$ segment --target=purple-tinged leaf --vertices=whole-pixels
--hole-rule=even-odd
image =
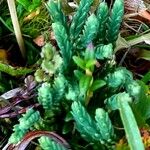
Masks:
[[[42,136],[46,136],[50,138],[51,138],[57,142],[61,144],[69,150],[70,148],[69,144],[65,141],[67,140],[65,140],[57,134],[53,132],[47,131],[32,131],[28,133],[24,136],[23,140],[18,144],[16,145],[11,144],[7,144],[3,150],[25,150],[27,146],[28,146],[30,142],[36,138],[38,138]]]

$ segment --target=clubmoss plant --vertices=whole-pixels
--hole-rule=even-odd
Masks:
[[[19,124],[15,125],[13,130],[14,132],[9,139],[9,143],[13,143],[14,144],[18,143],[29,130],[30,128],[34,126],[35,122],[36,124],[38,120],[39,122],[40,116],[40,115],[38,111],[34,111],[33,109],[29,109],[19,120]]]
[[[144,150],[144,146],[142,142],[141,136],[135,119],[133,113],[129,104],[130,103],[132,102],[132,98],[128,95],[130,94],[123,92],[125,93],[119,93],[109,98],[106,103],[108,103],[110,109],[114,110],[118,109],[120,113],[121,118],[124,126],[128,142],[131,149],[133,150],[135,149]]]
[[[57,143],[51,139],[47,137],[43,137],[45,136],[42,137],[38,139],[40,140],[38,140],[40,145],[43,150],[51,150],[49,149],[54,150],[67,150],[64,146],[58,143]]]
[[[132,73],[124,67],[120,67],[115,63],[115,55],[113,51],[115,47],[115,42],[117,39],[124,11],[123,0],[115,0],[112,8],[109,13],[109,10],[106,2],[101,2],[99,6],[95,12],[90,12],[91,6],[93,2],[92,0],[81,0],[77,9],[72,18],[67,23],[67,18],[62,11],[60,2],[50,0],[47,4],[47,8],[49,11],[53,22],[52,27],[58,47],[58,51],[49,43],[42,48],[40,69],[35,74],[36,79],[41,82],[41,86],[38,89],[38,101],[42,106],[44,110],[43,117],[43,124],[42,129],[51,122],[56,126],[56,123],[60,128],[58,132],[66,133],[66,138],[68,138],[72,148],[79,149],[89,144],[89,148],[94,149],[94,147],[98,147],[98,149],[113,149],[117,140],[116,136],[118,135],[117,129],[114,130],[115,116],[118,120],[118,125],[121,120],[131,149],[132,150],[144,150],[137,124],[130,106],[137,100],[138,95],[141,91],[139,86],[133,78]],[[43,149],[54,149],[59,150],[64,148],[53,140],[42,137],[39,140],[40,144]],[[57,109],[59,110],[61,116],[51,115],[50,111]],[[115,114],[111,113],[116,110],[119,110],[121,119]],[[60,122],[55,121],[58,116]],[[81,141],[82,145],[77,141]]]
[[[35,73],[35,78],[37,82],[47,81],[51,79],[49,78],[52,77],[60,68],[61,70],[62,59],[61,57],[56,50],[50,43],[46,43],[42,49],[41,54],[41,58],[42,58],[40,67]]]

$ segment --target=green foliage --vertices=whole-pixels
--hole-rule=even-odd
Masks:
[[[113,137],[114,137],[114,130],[109,117],[108,114],[109,113],[106,113],[104,109],[100,108],[96,109],[96,111],[95,118],[97,126],[101,135],[101,138],[106,141],[109,142],[111,142]]]
[[[101,135],[101,137],[104,141],[111,142],[113,137],[114,137],[114,130],[110,119],[107,112],[105,112],[105,110],[101,108],[97,108],[99,109],[96,109],[95,119],[96,121],[97,127]]]
[[[95,15],[93,13],[92,15],[88,17],[87,22],[86,20],[84,28],[83,33],[80,38],[81,40],[81,44],[82,42],[81,47],[85,48],[94,38],[96,34],[98,25],[98,21]]]
[[[90,9],[90,7],[93,2],[93,0],[81,0],[78,8],[77,11],[73,17],[70,27],[70,38],[74,40],[75,39],[77,39],[79,35],[82,30],[83,27],[88,15],[88,13]]]
[[[91,85],[92,81],[92,77],[87,75],[83,75],[81,79],[79,81],[80,94],[82,95],[83,94],[84,95],[87,91]]]
[[[26,35],[25,38],[26,39],[27,39],[26,37],[29,37],[28,40],[32,39],[30,38],[35,38],[40,35],[44,33],[45,35],[45,30],[48,34],[49,26],[51,25],[51,21],[47,10],[43,1],[39,0],[16,0],[16,4],[17,14],[19,22],[21,28],[22,34]],[[13,33],[14,32],[13,29],[12,23],[9,12],[7,4],[7,2],[1,0],[2,4],[0,9],[2,10],[0,18],[0,22],[7,28],[3,28],[5,32],[6,31],[8,30]],[[31,54],[31,50],[29,47],[30,51],[30,55]],[[25,48],[28,50],[28,47]],[[4,5],[5,7],[2,6]]]
[[[38,111],[34,111],[33,109],[29,109],[26,113],[27,114],[23,114],[23,115],[19,120],[19,124],[15,125],[13,130],[14,132],[9,139],[9,143],[11,143],[15,144],[19,142],[28,131],[33,125],[34,127],[35,122],[36,124],[38,120],[39,122],[40,116],[40,115]]]
[[[10,66],[10,65],[2,63],[1,61],[0,63],[0,71],[8,74],[12,76],[20,76],[28,74],[34,71],[33,70],[33,69],[22,67],[18,67],[18,68]]]
[[[61,74],[59,75],[57,75],[59,76],[55,78],[53,86],[53,95],[54,101],[60,101],[62,99],[64,99],[62,98],[66,95],[65,94],[66,87],[68,83],[65,77]]]
[[[94,80],[92,86],[90,88],[91,91],[94,91],[106,85],[106,82],[103,80]]]
[[[140,90],[141,92],[141,87],[138,83],[137,81],[130,81],[132,82],[127,82],[126,85],[126,90],[130,95],[131,96],[136,97],[134,98],[139,98]]]
[[[26,130],[24,130],[20,129],[20,126],[19,125],[15,125],[13,128],[14,133],[10,136],[9,141],[9,143],[14,143],[14,144],[19,142],[23,137],[26,133]]]
[[[51,85],[47,83],[43,83],[42,85],[38,90],[38,102],[42,105],[44,109],[49,109],[51,107],[53,98],[52,95],[52,90]]]
[[[77,100],[80,94],[79,86],[78,85],[77,81],[70,81],[70,83],[68,83],[68,90],[65,96],[67,100],[73,100],[73,101]]]
[[[77,65],[78,66],[82,69],[86,69],[85,68],[86,65],[84,60],[79,57],[75,56],[73,56],[73,59],[74,61]]]
[[[76,127],[77,129],[83,137],[84,139],[89,141],[92,142],[100,141],[103,145],[104,144],[111,142],[114,136],[114,130],[108,115],[104,110],[100,108],[96,109],[95,118],[95,120],[91,118],[91,117],[86,110],[81,104],[80,102],[73,102],[72,107],[72,114],[76,122]]]
[[[61,9],[61,4],[58,0],[57,3],[52,0],[49,0],[46,6],[47,6],[47,8],[51,16],[53,22],[57,22],[61,23],[64,27],[67,27],[66,22],[66,18],[63,13]]]
[[[108,20],[109,12],[108,8],[107,3],[103,2],[101,3],[100,3],[98,8],[97,11],[97,15],[96,13],[99,22],[98,31],[97,38],[98,38],[100,43],[103,43],[105,41],[106,29],[106,24]]]
[[[134,114],[138,124],[141,126],[143,126],[146,122],[146,120],[150,118],[150,100],[149,89],[148,84],[147,86],[144,82],[140,81],[137,81],[141,88],[140,91],[138,98],[138,100],[136,100],[136,102],[132,104],[132,108],[134,112]]]
[[[142,79],[142,80],[144,83],[148,83],[149,80],[150,82],[150,71],[147,73],[146,73]]]
[[[110,16],[107,4],[104,0],[99,6],[95,12],[90,10],[93,0],[81,0],[76,12],[74,14],[73,18],[69,17],[69,23],[67,23],[66,17],[63,13],[61,7],[61,3],[50,0],[47,4],[47,7],[53,21],[52,27],[54,34],[57,43],[55,47],[48,43],[42,48],[41,59],[38,63],[39,67],[35,74],[36,81],[41,82],[41,86],[38,89],[38,102],[44,107],[44,112],[41,111],[43,117],[38,125],[36,125],[39,130],[54,130],[64,134],[68,137],[72,147],[76,149],[113,149],[116,141],[121,136],[117,127],[122,127],[121,120],[130,147],[132,149],[142,150],[143,146],[138,127],[136,122],[138,114],[145,121],[150,118],[149,104],[148,87],[133,79],[132,73],[124,67],[119,67],[114,64],[115,60],[115,54],[113,50],[115,45],[123,15],[123,0],[115,0]],[[39,117],[35,116],[31,122],[30,115],[26,115],[14,129],[14,134],[11,138],[13,142],[18,142],[34,123],[34,119]],[[53,139],[42,137],[39,140],[42,149],[67,149]],[[119,111],[120,116],[119,118],[118,113],[114,113],[115,109]],[[117,126],[114,131],[112,123]],[[74,124],[78,132],[77,134],[74,128]],[[58,52],[56,49],[57,45],[59,48]],[[142,106],[145,106],[145,110],[143,110]],[[79,132],[83,138],[83,139],[79,136]],[[144,89],[144,93],[142,93],[142,88]]]
[[[107,44],[109,45],[101,45],[96,48],[96,53],[95,51],[96,58],[101,60],[108,59],[112,59],[113,53],[113,48],[112,44]]]
[[[30,2],[27,0],[17,0],[17,2],[23,6],[27,11],[31,12],[35,9],[41,5],[41,0],[33,0]]]
[[[53,23],[52,26],[55,36],[57,43],[61,51],[61,52],[63,59],[64,62],[63,62],[65,69],[69,64],[71,59],[72,53],[72,46],[69,40],[69,38],[67,34],[66,30],[63,25],[57,22],[58,23]]]
[[[130,106],[129,104],[132,100],[128,93],[124,93],[126,92],[117,94],[109,99],[108,100],[108,105],[112,110],[119,109],[120,114],[124,127],[126,134],[127,139],[131,150],[144,150],[144,145],[143,145],[139,130],[134,116]]]
[[[72,107],[72,114],[76,122],[76,127],[77,129],[85,140],[92,141],[98,140],[98,142],[101,138],[100,132],[99,134],[97,131],[97,129],[95,121],[93,120],[87,112],[85,108],[82,106],[80,102],[73,102]]]
[[[105,101],[106,104],[108,109],[112,110],[116,110],[119,109],[119,105],[118,101],[120,101],[120,99],[124,99],[125,98],[127,102],[131,102],[130,103],[132,102],[131,96],[130,98],[129,94],[124,92],[124,93],[115,94],[106,100]]]
[[[94,46],[91,42],[87,47],[84,54],[84,58],[86,61],[89,60],[95,59],[95,57]]]
[[[56,53],[56,49],[49,43],[47,43],[42,49],[41,56],[43,59],[42,64],[41,62],[41,66],[42,70],[49,74],[51,76],[60,68],[62,63],[62,59],[59,55],[57,51]]]
[[[121,86],[124,86],[127,81],[128,83],[133,80],[132,73],[126,69],[121,67],[119,68],[120,67],[116,68],[114,72],[113,73],[109,73],[105,78],[108,85],[108,87],[115,88],[117,88]]]
[[[44,60],[50,60],[48,61],[52,60],[52,57],[53,59],[55,52],[56,54],[56,50],[55,47],[53,47],[50,43],[46,43],[44,46],[43,48],[42,46],[41,57],[42,58],[46,59]]]
[[[124,1],[122,0],[115,0],[113,7],[111,11],[111,16],[110,14],[109,20],[107,24],[108,28],[106,35],[106,40],[107,38],[108,43],[114,43],[117,39],[119,31],[120,25],[120,24],[122,21],[123,16],[124,12]]]
[[[67,80],[60,74],[61,75],[57,75],[59,76],[55,78],[54,81],[53,85],[50,85],[52,84],[46,82],[42,84],[42,85],[38,90],[38,99],[39,103],[43,106],[43,108],[47,110],[51,108],[52,108],[52,106],[59,102],[64,96],[65,91],[67,83]]]
[[[113,35],[111,36],[115,38],[114,43],[116,39],[117,38],[114,37],[114,33],[116,37],[118,36],[119,28],[121,22],[123,10],[123,4],[122,0],[121,2],[116,1],[112,10],[112,15],[110,16],[111,20],[109,23],[108,18],[108,7],[106,3],[104,2],[100,3],[99,7],[96,14],[91,14],[88,18],[88,13],[93,2],[92,0],[81,0],[78,8],[76,12],[71,21],[70,26],[68,25],[67,27],[67,23],[63,14],[61,10],[61,5],[59,2],[55,2],[50,0],[47,5],[47,7],[54,22],[52,26],[55,36],[58,45],[63,58],[64,66],[65,68],[69,66],[71,59],[72,55],[76,54],[76,50],[86,48],[88,44],[92,42],[94,39],[94,43],[98,44],[99,40],[101,41],[105,41],[106,31],[106,24],[108,21],[108,28],[109,34],[113,34]],[[112,55],[112,48],[108,49],[110,50],[103,50],[101,55],[105,55],[101,57],[103,59],[106,57],[110,58]],[[115,28],[115,33],[110,31],[113,22],[116,27]],[[119,7],[121,13],[119,18],[116,22],[116,14],[118,18],[118,10],[117,7]],[[99,54],[100,48],[97,48],[97,57]],[[110,45],[105,47],[107,49]],[[69,32],[68,34],[68,30],[69,28]],[[97,30],[99,31],[97,34]]]
[[[120,99],[119,104],[120,115],[123,123],[126,134],[127,139],[130,147],[131,149],[132,150],[143,150],[145,149],[143,144],[139,130],[135,119],[132,111],[130,106],[129,106],[128,102],[124,96],[124,99]]]
[[[41,56],[42,60],[40,67],[42,67],[36,71],[35,74],[35,78],[37,82],[47,81],[50,80],[50,76],[51,77],[57,72],[59,71],[57,70],[61,70],[62,60],[62,59],[54,47],[49,43],[48,43],[43,47],[42,48]]]
[[[91,43],[90,43],[86,49],[84,54],[84,58],[80,58],[79,56],[73,56],[73,60],[76,64],[76,65],[85,71],[89,71],[87,72],[92,73],[94,69],[94,67],[96,63],[95,55],[93,47]]]
[[[64,146],[59,143],[57,143],[57,142],[53,140],[48,137],[44,137],[44,136],[38,139],[40,145],[43,150],[67,150]]]
[[[86,72],[84,73],[80,72],[82,71],[76,70],[74,72],[75,75],[79,81],[79,92],[80,90],[79,98],[81,101],[87,104],[89,103],[91,96],[92,98],[93,92],[93,91],[97,90],[97,89],[102,87],[106,84],[105,81],[101,80],[94,80],[93,75],[94,70],[96,62],[94,50],[92,43],[90,43],[86,49],[84,54],[84,58],[76,57],[78,56],[73,56],[74,63],[75,62],[77,65],[79,67],[83,70]]]

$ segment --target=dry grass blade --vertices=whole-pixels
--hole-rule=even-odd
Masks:
[[[16,12],[15,1],[13,0],[7,0],[8,5],[11,17],[14,30],[17,41],[19,46],[20,50],[21,53],[23,58],[25,58],[25,48],[23,38],[21,33],[20,26],[18,20],[17,13]]]

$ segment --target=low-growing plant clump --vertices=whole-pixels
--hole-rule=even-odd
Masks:
[[[124,0],[115,0],[113,4],[110,8],[105,1],[99,2],[97,7],[93,4],[93,0],[81,0],[70,13],[65,13],[64,9],[71,8],[67,3],[64,7],[63,2],[50,0],[45,5],[50,15],[52,23],[53,42],[47,39],[40,53],[40,57],[34,68],[18,68],[18,70],[5,64],[1,68],[5,68],[5,65],[9,68],[0,70],[13,76],[18,76],[28,74],[34,72],[34,77],[30,76],[26,77],[24,87],[16,91],[15,96],[12,101],[8,101],[7,105],[0,110],[0,118],[9,118],[16,117],[18,120],[13,127],[13,130],[6,145],[3,145],[4,149],[15,149],[19,150],[30,149],[57,150],[83,150],[88,149],[99,150],[109,150],[114,149],[119,150],[123,149],[140,150],[146,149],[150,146],[149,139],[150,97],[149,87],[150,76],[149,72],[138,79],[134,73],[117,61],[116,54],[121,48],[127,48],[123,41],[120,32],[120,28],[123,21],[124,13]],[[30,9],[29,4],[26,8],[24,9]],[[133,44],[133,40],[127,41]],[[29,145],[30,141],[33,144]]]

